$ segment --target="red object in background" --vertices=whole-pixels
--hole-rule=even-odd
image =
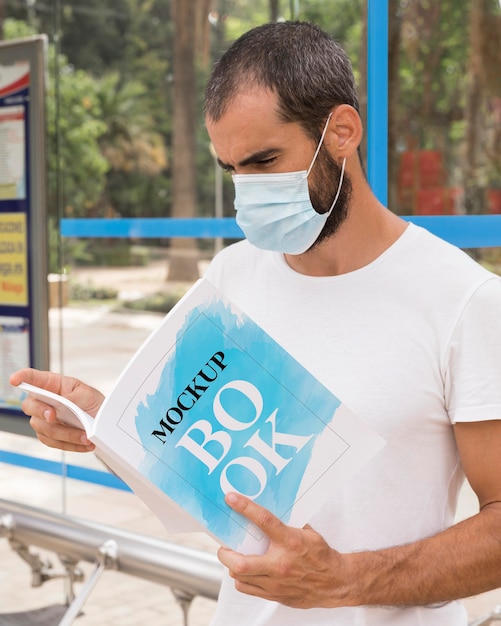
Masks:
[[[443,185],[444,179],[443,159],[442,152],[429,150],[404,151],[401,155],[399,173],[399,185],[400,189],[408,187],[412,187],[418,189],[439,187]]]
[[[501,214],[501,189],[489,189],[487,192],[487,198],[488,212],[491,214]]]
[[[447,203],[445,190],[439,187],[434,189],[418,189],[416,193],[415,214],[418,215],[443,215],[445,212],[445,208]]]
[[[452,215],[456,213],[456,203],[458,198],[462,195],[463,191],[461,188],[455,188],[438,187],[427,189],[420,189],[416,191],[415,215]]]
[[[426,215],[447,214],[454,212],[449,199],[442,198],[444,187],[445,177],[442,152],[433,150],[411,150],[401,153],[398,177],[398,202],[400,207],[405,213]],[[430,190],[430,194],[420,194],[426,190]]]
[[[398,181],[399,189],[414,187],[416,183],[415,162],[415,157],[416,153],[411,151],[402,152],[400,161]]]
[[[442,153],[438,151],[424,150],[419,152],[419,172],[418,187],[421,189],[428,189],[442,186],[444,183],[444,177]]]

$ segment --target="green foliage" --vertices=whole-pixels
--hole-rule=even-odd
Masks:
[[[157,124],[150,108],[150,95],[145,86],[140,80],[132,80],[124,81],[116,71],[101,77],[97,82],[97,96],[106,128],[99,138],[100,148],[110,167],[107,178],[106,201],[106,210],[125,216],[145,215],[144,207],[148,207],[147,216],[154,216],[160,213],[158,206],[163,208],[167,192],[162,194],[162,189],[166,190],[170,187],[164,176],[167,166],[167,152],[163,135],[157,131]]]
[[[12,18],[6,18],[3,22],[3,39],[8,40],[15,39],[32,36],[37,34],[37,29],[31,25],[23,21]]]
[[[118,291],[112,287],[97,287],[91,284],[83,284],[71,281],[70,284],[70,301],[89,302],[96,300],[102,303],[104,301],[113,301],[117,299],[118,295]]]
[[[66,63],[64,57],[59,57],[60,68],[56,78],[52,73],[49,80],[47,104],[48,138],[49,142],[49,207],[56,207],[58,195],[58,172],[62,172],[63,187],[62,191],[64,215],[79,217],[86,215],[96,204],[104,191],[109,164],[101,152],[99,139],[106,129],[96,91],[96,81],[83,70],[75,70],[73,66]]]
[[[61,30],[61,48],[67,56],[70,63],[79,68],[99,76],[109,71],[121,63],[126,55],[127,45],[127,35],[133,22],[133,16],[130,9],[130,3],[123,0],[108,0],[104,3],[100,0],[64,0],[60,16]]]
[[[443,0],[439,3],[420,8],[419,2],[414,1],[414,11],[408,10],[403,14],[402,41],[400,60],[400,91],[399,110],[402,127],[414,126],[424,147],[431,138],[431,143],[435,143],[437,131],[442,132],[444,128],[444,117],[455,117],[462,104],[466,84],[469,47],[464,43],[468,41],[469,23],[465,18],[469,13],[471,0]]]
[[[184,294],[186,290],[180,291],[157,293],[147,297],[134,300],[124,301],[121,304],[122,308],[134,311],[148,311],[166,314],[171,310]]]
[[[75,265],[89,264],[93,261],[93,257],[88,248],[88,240],[84,239],[65,238],[61,238],[55,219],[52,215],[48,221],[49,256],[48,269],[49,273],[66,273],[69,267]]]
[[[81,258],[76,264],[81,265],[88,265],[104,267],[120,267],[143,266],[147,265],[150,257],[148,249],[144,246],[130,245],[130,241],[119,239],[94,239],[88,241],[86,248],[88,255],[85,259]]]

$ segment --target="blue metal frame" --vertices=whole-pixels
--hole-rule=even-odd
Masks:
[[[367,173],[369,182],[373,191],[382,204],[387,205],[388,183],[388,22],[388,0],[367,0],[368,28],[367,91]]]
[[[85,237],[138,238],[162,238],[179,237],[212,238],[221,237],[239,239],[245,237],[233,218],[122,218],[116,219],[94,218],[67,218],[61,220],[60,229],[62,237]]]
[[[243,239],[243,234],[233,218],[199,218],[187,219],[167,218],[93,219],[86,218],[72,219],[61,220],[61,232],[64,237],[153,238],[188,237],[199,238],[210,238],[221,237],[231,239]],[[496,247],[501,245],[501,215],[443,216],[409,216],[403,218],[421,226],[440,237],[461,248]]]
[[[8,464],[35,470],[63,477],[71,478],[104,486],[118,489],[126,491],[131,491],[129,487],[116,476],[111,473],[75,465],[58,462],[4,450],[0,450],[0,462]]]

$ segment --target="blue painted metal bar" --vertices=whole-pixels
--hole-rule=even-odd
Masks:
[[[114,219],[76,218],[65,218],[60,221],[61,236],[66,237],[155,238],[186,237],[207,238],[223,237],[228,238],[243,238],[243,234],[233,218],[118,218]]]
[[[368,69],[367,100],[368,104],[367,115],[367,171],[368,179],[372,189],[379,200],[386,206],[388,194],[388,0],[367,0],[368,26],[367,65]]]
[[[160,218],[110,219],[83,219],[62,219],[61,224],[61,232],[64,237],[155,238],[167,238],[173,236],[181,236],[198,238],[209,237],[243,238],[243,234],[233,218],[205,218],[183,219]],[[410,216],[403,218],[426,228],[435,234],[461,248],[490,247],[501,247],[501,215],[470,215],[468,216]]]
[[[70,478],[130,492],[130,488],[120,479],[116,476],[110,473],[80,466],[72,465],[8,451],[4,450],[0,450],[0,462],[60,476],[64,476]]]
[[[436,235],[449,242],[461,248],[501,247],[501,215],[495,215],[466,215],[444,216],[418,216],[406,217],[405,219],[425,228]]]

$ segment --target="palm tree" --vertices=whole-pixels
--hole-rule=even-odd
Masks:
[[[155,131],[155,122],[153,118],[147,111],[147,90],[139,81],[131,81],[121,82],[119,74],[115,72],[104,76],[99,80],[97,94],[103,121],[107,124],[107,129],[100,137],[100,144],[102,153],[109,163],[112,170],[128,172],[135,171],[149,177],[158,175],[167,165],[166,151],[162,136]]]
[[[501,34],[501,18],[493,12],[494,4],[491,0],[472,0],[469,18],[470,26],[470,53],[465,112],[466,132],[462,174],[465,191],[465,209],[467,213],[484,212],[486,203],[486,188],[489,184],[491,175],[499,184],[499,176],[501,169],[501,161],[498,150],[488,149],[501,144],[501,133],[499,129],[499,113],[501,97],[501,82],[499,70],[501,61],[501,54],[499,48],[499,38]]]

